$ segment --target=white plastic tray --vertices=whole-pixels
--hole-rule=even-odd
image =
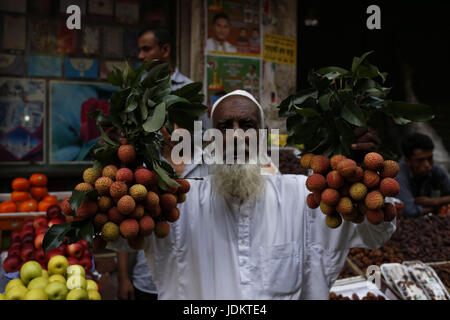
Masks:
[[[357,276],[359,277],[354,277],[337,280],[334,284],[330,291],[342,296],[352,299],[352,295],[354,294],[358,295],[359,299],[361,299],[369,293],[371,293],[377,296],[383,296],[386,300],[390,300],[386,295],[375,286],[372,282],[368,281],[362,276]]]
[[[389,285],[393,287],[399,292],[403,299],[408,300],[429,300],[429,297],[425,290],[412,278],[406,266],[398,263],[388,263],[380,265],[381,272],[386,281]],[[412,296],[407,294],[401,287],[402,282],[408,282],[412,284],[409,287],[415,290],[416,296]],[[391,270],[395,268],[397,270],[397,274],[393,277]]]

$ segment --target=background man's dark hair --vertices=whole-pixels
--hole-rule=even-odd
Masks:
[[[402,141],[401,146],[403,154],[406,157],[411,157],[415,149],[429,150],[433,150],[434,149],[434,145],[431,139],[426,135],[419,133],[415,133],[408,136]]]
[[[221,19],[226,19],[230,24],[230,20],[228,16],[224,13],[219,13],[217,14],[213,17],[213,22],[212,20],[213,25],[215,24],[217,20],[223,18]]]
[[[139,32],[138,37],[140,37],[146,33],[148,32],[152,32],[157,40],[160,47],[164,46],[165,44],[169,44],[171,48],[171,52],[170,56],[171,62],[173,62],[175,57],[175,45],[174,45],[172,40],[171,35],[168,29],[160,27],[146,27]]]

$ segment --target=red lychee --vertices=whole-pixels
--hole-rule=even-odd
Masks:
[[[147,236],[151,234],[155,227],[155,225],[154,221],[151,217],[147,216],[144,216],[139,222],[139,231],[141,235]]]
[[[311,168],[310,163],[313,156],[314,158],[314,154],[310,153],[306,153],[308,154],[302,154],[300,159],[300,163],[302,167],[306,169],[310,169]]]
[[[337,170],[337,166],[339,162],[345,159],[346,159],[346,157],[342,155],[333,155],[330,160],[330,164],[333,170]]]
[[[382,210],[381,209],[378,209],[374,210],[368,210],[366,216],[368,221],[372,224],[377,225],[384,221],[384,214]]]
[[[76,216],[80,218],[86,218],[94,216],[97,212],[98,208],[97,202],[96,201],[88,200],[84,200],[80,206],[79,207],[76,213]]]
[[[122,168],[118,170],[116,174],[116,181],[121,181],[127,183],[125,184],[130,184],[133,182],[134,178],[133,172],[128,168]]]
[[[107,177],[99,177],[95,182],[95,188],[100,196],[104,196],[109,194],[109,190],[113,182],[113,181],[111,178]]]
[[[119,148],[117,153],[118,157],[122,163],[126,164],[130,163],[134,161],[136,157],[136,153],[134,147],[131,145],[121,145]]]
[[[339,201],[340,197],[339,193],[337,190],[330,188],[326,188],[321,194],[321,200],[326,204],[330,206],[336,206]]]
[[[377,172],[370,170],[365,170],[364,172],[363,179],[363,183],[369,188],[374,188],[378,186],[380,179],[380,178]]]
[[[164,211],[163,214],[164,218],[169,222],[174,222],[178,220],[180,215],[180,213],[179,209],[175,207],[168,211]]]
[[[154,230],[156,238],[162,238],[166,237],[169,233],[170,229],[170,226],[168,222],[164,221],[158,221],[155,226],[155,230]]]
[[[326,218],[326,223],[329,228],[333,228],[334,229],[339,227],[342,223],[342,219],[340,215],[336,213],[332,213],[334,214],[327,215]]]
[[[400,189],[400,187],[398,183],[395,179],[391,178],[384,178],[380,183],[380,193],[386,197],[394,197],[399,193]]]
[[[313,193],[310,193],[307,197],[306,199],[307,205],[309,208],[314,209],[318,207],[320,203],[320,201],[318,202],[316,201]]]
[[[118,200],[117,207],[120,213],[124,215],[128,215],[132,213],[135,209],[136,204],[134,199],[130,196],[128,195],[126,195],[122,197]]]
[[[377,171],[382,169],[384,160],[382,156],[379,154],[375,152],[371,152],[367,154],[366,154],[363,161],[365,167],[370,170]]]
[[[316,155],[311,159],[310,164],[311,168],[315,174],[324,174],[328,171],[330,163],[328,158],[324,156],[320,155]]]
[[[364,202],[368,209],[372,210],[376,210],[381,208],[384,204],[384,198],[382,194],[378,191],[372,191],[367,194],[367,195]]]
[[[143,168],[144,169],[139,169],[135,171],[135,179],[137,184],[139,184],[143,185],[147,187],[151,185],[153,183],[154,177],[151,171],[147,169]]]
[[[114,165],[106,165],[102,170],[102,175],[103,177],[107,177],[113,180],[115,179],[115,176],[118,170],[118,168]]]
[[[342,215],[352,213],[353,207],[353,203],[349,197],[341,197],[336,207],[336,211]]]
[[[356,183],[355,183],[351,186],[349,191],[350,195],[353,200],[358,201],[363,200],[366,196],[368,191],[366,186],[363,184],[359,182],[358,182]]]
[[[396,208],[393,204],[389,203],[386,203],[384,209],[383,207],[384,215],[384,221],[390,222],[391,221],[395,218],[396,218],[397,214]]]
[[[326,179],[327,183],[330,188],[337,189],[341,188],[344,184],[344,179],[339,173],[337,170],[332,170],[327,174]]]
[[[399,172],[400,170],[399,166],[397,162],[392,160],[385,160],[383,163],[383,168],[381,172],[381,177],[383,178],[387,178],[387,177],[391,178],[395,178]]]
[[[177,179],[179,180],[175,180],[180,184],[180,186],[177,191],[177,193],[182,194],[188,193],[190,189],[190,184],[188,180],[184,179]]]
[[[118,225],[123,221],[125,217],[121,214],[117,207],[112,207],[112,208],[108,210],[108,219]]]
[[[357,166],[355,161],[350,159],[344,159],[340,161],[337,166],[337,169],[341,176],[342,176],[345,178],[353,176],[356,172],[357,169],[356,168]]]
[[[322,201],[320,201],[320,204],[319,204],[321,212],[326,215],[327,215],[331,214],[335,212],[335,207],[327,205],[327,204]]]
[[[135,237],[138,235],[139,231],[139,223],[134,219],[126,219],[121,222],[119,227],[121,235],[126,239],[130,239]]]
[[[116,181],[111,184],[110,190],[110,194],[114,199],[118,199],[127,194],[128,188],[126,184],[124,182],[120,181]]]
[[[316,173],[308,177],[306,181],[306,187],[312,192],[321,192],[326,186],[326,181],[324,176],[320,174],[316,174]]]
[[[170,193],[166,193],[160,196],[160,203],[161,209],[165,211],[169,211],[177,206],[177,200],[176,196]]]
[[[355,171],[354,175],[347,177],[346,180],[351,183],[360,182],[363,178],[364,171],[363,170],[361,167],[357,166]]]

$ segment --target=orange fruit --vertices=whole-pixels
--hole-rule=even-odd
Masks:
[[[24,191],[13,191],[11,194],[11,201],[16,202],[22,202],[27,200],[30,199],[30,195],[28,192]]]
[[[48,202],[52,204],[58,204],[58,200],[56,196],[51,195],[47,195],[41,200],[44,202]]]
[[[45,187],[32,187],[30,190],[31,195],[34,199],[38,201],[39,200],[43,198],[48,195],[48,189]]]
[[[32,174],[29,179],[30,181],[32,186],[39,187],[45,187],[47,184],[48,180],[46,176],[46,175],[38,173],[34,173],[36,174]]]
[[[37,211],[38,207],[36,200],[32,199],[24,201],[20,204],[19,209],[20,212],[32,212]]]
[[[0,204],[0,213],[12,213],[17,212],[17,206],[15,202],[11,201],[4,201],[4,202]]]
[[[49,206],[53,205],[53,203],[46,201],[40,201],[38,205],[38,211],[41,212],[46,212]]]
[[[15,191],[28,191],[30,187],[30,181],[25,178],[20,177],[18,178],[13,179],[12,184],[12,189]]]

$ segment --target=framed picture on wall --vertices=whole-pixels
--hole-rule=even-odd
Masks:
[[[0,78],[0,163],[5,164],[20,164],[32,162],[39,163],[44,163],[44,145],[45,115],[46,87],[45,80],[41,79],[9,78]]]
[[[63,163],[72,164],[86,163],[91,161],[88,155],[88,151],[100,138],[100,134],[95,121],[88,116],[89,112],[95,110],[102,110],[107,114],[108,112],[109,100],[113,92],[117,91],[116,87],[103,83],[87,82],[65,81],[55,81],[50,81],[49,90],[50,108],[50,164],[59,164]]]

